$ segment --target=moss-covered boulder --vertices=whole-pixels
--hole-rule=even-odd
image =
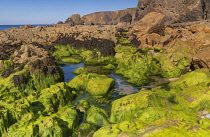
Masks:
[[[87,74],[88,73],[88,69],[85,67],[80,67],[74,71],[72,72],[77,75],[82,74]]]
[[[71,92],[73,91],[68,85],[67,87],[66,83],[62,82],[63,83],[58,83],[54,85],[51,85],[50,88],[43,89],[40,93],[39,99],[40,103],[41,101],[44,107],[46,112],[54,113],[58,111],[59,107],[64,107],[64,106],[72,103],[70,102],[74,100],[76,95]]]
[[[208,69],[200,69],[193,71],[181,76],[178,80],[170,82],[169,86],[172,88],[181,90],[189,87],[198,85],[203,86],[208,86],[206,85],[210,82],[209,79],[210,81],[209,75],[210,77],[210,73]]]
[[[95,125],[100,126],[100,127],[109,125],[108,116],[108,114],[104,109],[100,108],[97,107],[93,105],[94,106],[92,106],[87,110],[86,115],[86,120],[87,122]]]
[[[121,122],[126,120],[130,120],[141,117],[141,119],[152,121],[152,119],[156,119],[160,117],[162,117],[162,115],[165,115],[164,110],[165,109],[157,108],[158,112],[156,113],[161,112],[159,117],[159,114],[156,114],[156,117],[148,116],[149,115],[153,113],[151,108],[150,110],[148,107],[158,107],[164,106],[164,104],[161,99],[159,99],[156,95],[152,94],[152,91],[146,90],[144,91],[140,91],[139,93],[128,95],[122,98],[116,100],[112,102],[111,114],[110,121],[114,123]],[[156,108],[154,108],[155,111]]]
[[[114,80],[110,78],[109,78],[105,75],[99,75],[95,73],[89,73],[87,74],[81,74],[77,76],[68,83],[69,86],[77,90],[81,90],[82,89],[87,91],[92,95],[105,95],[113,88],[114,84]]]

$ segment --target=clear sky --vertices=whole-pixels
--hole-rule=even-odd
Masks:
[[[56,23],[59,21],[64,21],[73,14],[77,13],[81,15],[89,14],[94,12],[105,11],[111,11],[120,10],[128,8],[132,8],[137,6],[138,0],[0,0],[0,24],[8,25],[11,24],[51,24]]]

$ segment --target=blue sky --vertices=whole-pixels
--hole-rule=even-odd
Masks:
[[[137,6],[138,0],[0,0],[0,24],[8,25],[11,24],[49,24],[56,23],[59,21],[64,21],[73,14],[77,13],[81,15],[89,14],[94,12],[105,11],[112,11],[135,7]]]

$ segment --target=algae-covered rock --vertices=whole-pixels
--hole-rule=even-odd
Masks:
[[[72,72],[77,75],[82,74],[87,74],[88,73],[88,69],[85,67],[80,67],[74,71]]]
[[[67,106],[68,107],[61,108],[58,113],[54,114],[50,116],[41,116],[37,119],[34,118],[32,114],[28,114],[24,116],[23,116],[22,120],[11,126],[8,131],[5,135],[11,137],[18,137],[35,136],[39,136],[58,137],[68,137],[72,135],[75,131],[77,127],[78,121],[78,117],[77,112],[76,110],[72,108]]]
[[[122,133],[129,133],[129,136],[134,137],[138,135],[138,132],[135,131],[137,131],[144,127],[146,124],[142,122],[138,121],[124,121],[118,124],[114,124],[106,126],[105,126],[101,128],[97,131],[94,133],[93,137],[101,137],[101,135],[103,135],[109,137],[118,137],[122,136]],[[128,135],[126,136],[127,137]]]
[[[127,81],[136,85],[139,86],[143,85],[149,82],[148,79],[151,74],[156,71],[157,71],[157,64],[152,55],[146,55],[146,52],[137,48],[130,46],[123,46],[115,49],[117,53],[116,54],[115,56],[117,64],[118,64],[116,73],[123,75],[126,79],[127,77]]]
[[[178,104],[180,109],[187,108],[198,110],[203,109],[210,109],[210,89],[209,87],[197,86],[191,86],[193,87],[189,87],[180,92],[177,93],[175,99],[175,100]]]
[[[14,63],[12,61],[8,60],[0,60],[0,75],[1,73],[2,72],[4,71],[13,65]]]
[[[87,50],[89,51],[84,51],[79,55],[82,56],[83,59],[85,64],[89,64],[93,65],[100,64],[109,64],[115,62],[115,60],[113,56],[105,56],[107,57],[102,56],[100,51],[91,51]]]
[[[78,64],[82,62],[82,60],[78,58],[70,57],[65,57],[61,59],[61,63],[62,62],[70,64]]]
[[[181,76],[178,80],[174,81],[173,81],[168,85],[171,87],[177,89],[184,89],[188,87],[199,85],[202,86],[206,86],[208,82],[210,79],[209,80],[210,73],[208,69],[199,69],[201,70],[197,70],[193,71]]]
[[[90,105],[88,101],[83,99],[84,100],[80,100],[77,105],[77,107],[80,111],[81,112],[85,112],[90,106]]]
[[[96,126],[95,126],[92,124],[86,123],[82,123],[79,127],[77,133],[78,135],[74,137],[85,137],[92,136],[92,134],[95,133],[93,132],[97,130]]]
[[[161,100],[160,100],[154,95],[152,95],[152,91],[140,91],[139,93],[128,95],[120,99],[118,99],[112,102],[111,114],[110,121],[114,123],[121,122],[127,120],[131,120],[135,118],[138,118],[144,110],[145,109],[150,106],[157,107],[162,105],[163,104]],[[153,113],[148,110],[147,113],[145,110],[145,114],[142,114],[142,119],[149,113]],[[158,103],[155,102],[159,101],[158,102]],[[145,120],[147,119],[145,118],[144,118]],[[159,110],[161,110],[160,108]]]
[[[96,107],[94,105],[92,106],[87,110],[86,115],[86,121],[89,123],[99,126],[104,126],[109,125],[108,116],[108,114],[104,109]]]
[[[105,75],[99,75],[95,73],[89,73],[87,74],[81,74],[77,76],[68,83],[69,86],[77,90],[81,90],[82,89],[88,91],[90,94],[95,95],[104,95],[106,94],[113,88],[114,84],[114,80],[110,78],[109,78]]]
[[[63,82],[62,83],[58,83],[54,85],[51,85],[50,88],[43,89],[40,93],[39,100],[41,102],[42,102],[44,106],[46,111],[49,112],[54,113],[58,111],[59,107],[64,107],[66,105],[71,104],[71,100],[72,102],[75,97],[75,94],[72,93],[73,90],[69,87]]]
[[[92,79],[88,81],[87,86],[87,88],[86,86],[88,92],[93,95],[103,95],[101,96],[105,95],[113,88],[114,84],[114,80],[111,78],[98,79],[96,78],[97,79]]]
[[[113,64],[109,64],[105,66],[104,65],[103,69],[115,69],[115,66]]]
[[[199,123],[198,124],[198,119],[194,118],[191,116],[185,116],[188,118],[183,118],[184,111],[182,115],[182,113],[178,113],[176,116],[164,118],[161,118],[152,122],[146,123],[143,122],[139,119],[138,118],[134,120],[128,121],[124,121],[117,124],[112,124],[101,128],[97,131],[94,133],[93,137],[100,137],[101,135],[113,137],[135,137],[139,136],[158,137],[163,137],[167,136],[178,137],[193,136],[197,137],[204,136],[208,136],[209,132],[208,129],[210,120],[204,120]]]
[[[186,73],[189,69],[189,65],[190,67],[192,52],[191,54],[190,49],[188,45],[184,42],[180,40],[177,40],[168,48],[167,49],[159,58],[160,65],[161,69],[161,75],[164,77],[170,78],[177,77],[181,76],[181,75]]]

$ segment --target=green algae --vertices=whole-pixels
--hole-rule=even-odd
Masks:
[[[39,97],[40,103],[41,101],[44,107],[45,107],[45,111],[50,113],[54,113],[58,111],[59,107],[63,107],[67,105],[70,105],[74,98],[75,100],[75,94],[72,93],[72,89],[69,87],[63,82],[62,83],[58,83],[54,85],[51,85],[50,88],[43,89],[40,93]]]
[[[170,78],[177,77],[181,76],[181,75],[186,73],[189,69],[189,65],[190,67],[192,52],[191,54],[189,46],[185,43],[179,40],[176,40],[170,47],[158,57],[156,58],[159,60],[161,69],[161,75],[164,77]]]
[[[92,106],[87,110],[86,115],[86,120],[87,122],[95,125],[100,126],[100,127],[109,125],[108,116],[108,114],[104,109],[100,108],[97,107],[93,105],[94,106]]]
[[[79,127],[77,132],[77,136],[74,137],[91,137],[95,130],[96,131],[97,130],[96,126],[95,126],[92,124],[86,123],[82,123]]]
[[[103,69],[108,69],[108,70],[117,68],[112,64],[109,64],[105,66],[104,65]]]
[[[116,54],[115,56],[117,64],[118,64],[116,72],[117,74],[121,74],[124,77],[128,79],[127,81],[138,86],[144,85],[145,84],[149,82],[149,77],[153,72],[157,71],[157,63],[153,57],[152,55],[147,55],[142,53],[136,52],[139,49],[131,46],[122,46],[115,49],[117,53]]]
[[[107,57],[102,56],[100,51],[94,50],[93,51],[87,50],[88,51],[83,51],[80,55],[83,59],[85,64],[92,65],[103,64],[107,64],[114,63],[115,61],[114,57],[112,56],[105,56]]]
[[[178,93],[177,94],[175,98],[175,101],[179,103],[177,104],[181,107],[179,108],[189,108],[195,110],[209,109],[210,107],[209,103],[210,101],[210,96],[209,98],[210,92],[210,91],[209,87],[197,86],[193,86],[188,88],[187,88],[182,91]]]
[[[6,70],[10,67],[14,65],[14,63],[12,61],[8,60],[0,60],[0,74]]]
[[[170,87],[173,88],[181,90],[186,88],[189,87],[198,85],[203,86],[207,86],[207,84],[209,81],[209,79],[210,73],[208,69],[199,69],[194,71],[193,71],[181,76],[178,80],[174,81],[169,84]]]
[[[118,39],[117,43],[124,44],[130,44],[131,42],[126,38],[121,38],[119,39]]]
[[[82,59],[77,58],[73,57],[65,57],[61,59],[61,63],[62,61],[64,64],[68,64],[66,63],[71,64],[78,64],[82,62]]]
[[[40,116],[39,118],[35,119],[36,118],[32,115],[34,114],[27,114],[23,116],[23,119],[10,127],[7,133],[3,134],[6,136],[11,137],[15,136],[14,137],[36,136],[61,137],[67,137],[72,135],[75,131],[77,127],[78,123],[78,118],[77,111],[74,109],[68,106],[61,108],[60,109],[57,113],[56,113],[50,116]]]
[[[110,78],[109,78],[105,75],[99,75],[95,73],[90,73],[86,74],[81,74],[77,76],[68,83],[69,86],[77,90],[88,90],[86,91],[93,95],[105,95],[113,88],[114,84],[114,80]]]
[[[73,74],[79,75],[80,74],[87,74],[88,73],[88,69],[85,67],[80,67],[74,71],[73,70]]]
[[[142,111],[142,109],[147,108],[149,105],[149,101],[148,97],[153,93],[150,91],[141,91],[141,92],[134,94],[128,95],[120,99],[118,99],[112,102],[111,114],[110,121],[113,123],[121,122],[126,120],[130,120],[138,117],[139,115]]]

